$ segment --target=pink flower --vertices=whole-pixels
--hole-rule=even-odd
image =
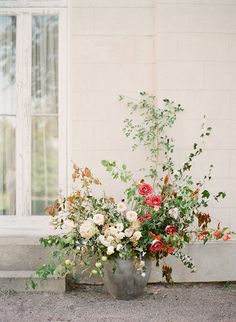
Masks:
[[[226,241],[231,239],[231,234],[225,234],[222,238],[222,240]]]
[[[155,196],[150,196],[145,198],[145,202],[152,207],[157,207],[161,206],[162,202],[162,200],[161,196],[157,195],[153,195]]]
[[[173,234],[177,232],[177,228],[174,226],[168,225],[167,227],[166,225],[165,232],[169,234]]]
[[[152,193],[153,189],[151,185],[144,183],[142,183],[138,190],[138,193],[143,196],[146,196]]]

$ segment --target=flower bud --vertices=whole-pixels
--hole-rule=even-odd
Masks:
[[[95,266],[97,267],[95,268],[101,268],[102,266],[101,262],[96,262]]]
[[[104,263],[105,262],[107,261],[107,256],[102,256],[101,259]]]
[[[72,261],[71,263],[71,260],[67,259],[66,261],[65,259],[65,265],[67,266],[71,265]]]

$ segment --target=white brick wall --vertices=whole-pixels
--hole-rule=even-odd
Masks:
[[[160,99],[166,97],[173,97],[184,106],[185,112],[177,123],[174,133],[178,150],[177,156],[177,163],[183,161],[191,142],[195,139],[199,132],[201,116],[207,114],[209,123],[213,128],[213,133],[206,145],[206,151],[198,160],[193,170],[194,176],[199,177],[211,162],[215,165],[213,173],[214,178],[208,185],[213,191],[222,190],[227,191],[227,198],[220,204],[211,204],[211,213],[216,223],[218,219],[224,224],[236,228],[236,201],[235,197],[236,175],[236,156],[235,152],[236,146],[236,96],[235,92],[236,86],[236,42],[235,38],[236,26],[236,0],[170,0],[164,1],[158,0],[156,10],[156,62],[157,92]]]
[[[109,177],[99,165],[100,160],[105,158],[123,161],[135,169],[143,165],[142,150],[134,156],[129,150],[129,143],[122,133],[122,120],[128,115],[125,106],[118,103],[117,98],[120,93],[133,97],[141,90],[155,92],[160,100],[165,97],[172,98],[184,106],[185,111],[178,121],[173,132],[177,146],[176,161],[180,165],[192,143],[199,135],[202,116],[206,113],[213,128],[212,136],[206,144],[206,153],[200,157],[193,170],[196,177],[200,176],[211,162],[215,165],[211,186],[213,191],[226,190],[228,196],[224,203],[212,205],[212,216],[226,225],[230,225],[236,229],[236,203],[235,199],[236,173],[236,14],[236,0],[71,0],[71,112],[72,124],[70,130],[72,136],[70,159],[81,164],[91,166],[105,183],[105,188],[119,196],[122,190]]]
[[[155,27],[155,1],[145,0],[72,0],[71,17],[71,106],[72,119],[71,132],[71,159],[81,165],[87,165],[94,169],[97,175],[101,177],[107,191],[121,198],[123,187],[112,180],[105,172],[100,164],[101,159],[107,159],[125,162],[133,169],[137,169],[143,166],[143,157],[139,151],[134,158],[130,148],[130,143],[124,136],[122,132],[122,121],[127,115],[127,108],[118,102],[118,94],[125,94],[135,98],[139,91],[144,90],[154,92],[155,63],[154,50],[155,40],[153,36]]]

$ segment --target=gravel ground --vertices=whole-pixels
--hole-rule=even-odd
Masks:
[[[81,286],[77,289],[65,294],[33,293],[0,293],[0,322],[45,322],[49,321],[56,322],[69,322],[73,321],[80,322],[111,322],[119,322],[123,321],[132,322],[180,322],[184,321],[189,322],[202,322],[207,321],[216,322],[220,321],[229,322],[236,322],[236,284],[205,284],[183,285],[175,285],[171,287],[157,284],[149,286],[142,297],[131,301],[119,301],[112,298],[105,292],[102,286]]]

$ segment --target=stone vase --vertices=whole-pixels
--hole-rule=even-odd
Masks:
[[[145,275],[136,269],[134,265],[133,260],[124,260],[116,257],[113,261],[109,261],[104,267],[104,276],[103,278],[104,284],[108,292],[115,298],[121,300],[129,300],[134,299],[138,297],[143,294],[144,289],[149,279],[151,271],[151,260],[144,258],[145,264]],[[112,268],[116,267],[115,272]]]

